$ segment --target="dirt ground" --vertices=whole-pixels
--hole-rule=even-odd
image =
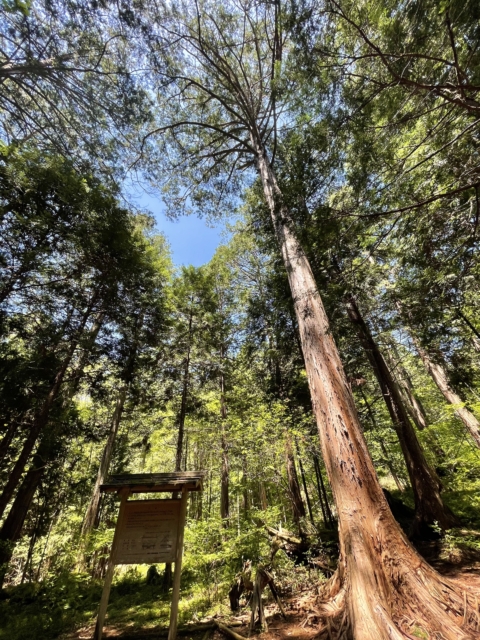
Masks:
[[[269,630],[262,632],[257,628],[251,637],[257,640],[310,640],[319,635],[325,628],[322,622],[315,613],[315,606],[317,599],[316,590],[304,590],[292,596],[282,599],[287,616],[287,620],[283,620],[276,605],[272,603],[267,604],[265,608]],[[480,561],[472,562],[455,563],[442,561],[431,562],[436,570],[464,588],[480,594]],[[165,629],[155,628],[146,630],[112,627],[106,626],[104,630],[104,638],[127,640],[153,640],[157,638],[165,638],[167,634]],[[242,615],[223,619],[217,618],[217,622],[230,627],[241,636],[248,637],[249,610],[245,610]],[[93,627],[86,627],[64,637],[64,640],[90,640],[93,636]],[[188,640],[205,640],[206,629],[198,630],[198,626],[190,630],[182,631],[179,637]],[[225,636],[217,630],[210,633],[209,640],[225,640]]]

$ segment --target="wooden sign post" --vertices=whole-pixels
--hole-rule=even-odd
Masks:
[[[172,600],[168,640],[175,640],[177,629],[184,533],[188,495],[188,491],[202,491],[203,472],[177,472],[169,474],[125,474],[109,477],[105,485],[101,485],[101,491],[117,491],[121,497],[119,513],[106,572],[94,636],[94,640],[101,640],[115,566],[116,564],[165,563],[175,562]],[[177,492],[181,490],[181,499],[145,500],[127,500],[132,493],[146,493]]]
[[[178,610],[180,591],[181,573],[183,550],[184,528],[186,516],[188,494],[187,490],[183,487],[180,505],[179,534],[177,540],[174,575],[173,586],[172,600],[168,640],[175,640],[176,638],[178,615]]]

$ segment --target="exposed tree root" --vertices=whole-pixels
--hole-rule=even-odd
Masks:
[[[341,560],[338,570],[326,584],[320,593],[317,614],[325,620],[325,627],[319,637],[323,640],[399,640],[425,638],[433,640],[471,640],[480,638],[480,623],[479,594],[470,593],[439,574],[416,553],[404,538],[395,546],[379,545],[379,539],[371,541],[370,545],[355,545],[345,560]]]

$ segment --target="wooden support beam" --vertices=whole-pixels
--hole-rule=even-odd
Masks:
[[[184,534],[188,497],[188,491],[186,487],[183,487],[181,496],[180,517],[176,553],[174,577],[171,610],[168,640],[176,640],[177,632],[178,614],[178,610],[180,591],[181,573],[183,549]]]
[[[121,499],[118,519],[113,540],[109,559],[106,572],[104,584],[99,609],[93,640],[101,640],[103,633],[103,626],[108,604],[111,586],[115,565],[115,557],[117,550],[119,537],[118,533],[123,519],[125,510],[124,508],[130,494],[130,489],[123,489],[121,492]]]

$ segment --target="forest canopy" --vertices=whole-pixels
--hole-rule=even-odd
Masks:
[[[262,633],[288,599],[285,633],[304,638],[371,640],[418,638],[474,639],[480,631],[480,325],[477,315],[480,298],[479,227],[480,205],[480,5],[476,1],[298,0],[188,0],[178,1],[4,0],[0,5],[0,542],[0,638],[77,638],[80,627],[92,634],[118,512],[118,499],[100,491],[109,474],[204,471],[204,491],[189,496],[180,623],[199,623],[198,637],[232,633],[242,592],[251,590],[252,624],[257,606]],[[107,622],[124,629],[134,624],[139,633],[167,622],[172,566],[117,567]],[[167,238],[156,230],[154,217],[134,204],[132,185],[152,192],[170,217],[201,216],[229,231],[209,262],[200,267],[174,265]],[[262,590],[269,583],[273,596],[263,615]]]

